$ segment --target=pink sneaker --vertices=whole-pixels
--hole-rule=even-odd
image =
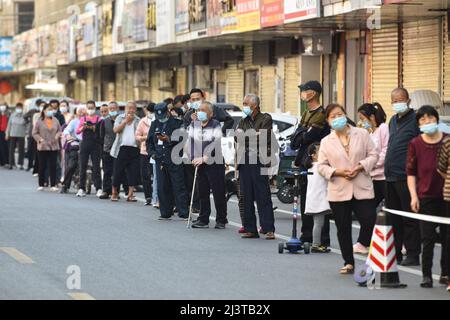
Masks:
[[[241,234],[245,233],[245,230],[243,226],[239,229],[238,233]]]
[[[353,246],[353,250],[355,254],[358,254],[367,255],[369,252],[368,248],[367,248],[360,243],[358,242]]]

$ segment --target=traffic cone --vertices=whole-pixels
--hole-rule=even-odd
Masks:
[[[377,216],[376,225],[375,225],[372,238],[368,257],[366,263],[371,267],[374,272],[379,274],[380,284],[380,288],[404,288],[408,285],[400,283],[399,275],[397,267],[397,259],[394,240],[394,234],[392,226],[385,211],[380,211]]]

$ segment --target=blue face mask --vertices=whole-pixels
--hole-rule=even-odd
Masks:
[[[425,134],[429,135],[433,135],[434,134],[438,131],[439,127],[437,123],[429,123],[431,124],[427,124],[420,127],[420,131]]]
[[[116,111],[110,111],[109,114],[110,116],[114,117],[118,115],[118,112]]]
[[[401,102],[399,103],[394,103],[392,106],[393,109],[395,113],[399,114],[400,113],[404,113],[408,108],[408,104],[405,102]]]
[[[192,109],[197,110],[198,110],[201,105],[202,102],[201,101],[197,101],[192,103],[191,104]]]
[[[331,128],[336,131],[341,131],[346,127],[347,123],[347,118],[346,116],[342,116],[333,120],[332,120],[331,124]]]
[[[246,106],[244,106],[243,109],[243,113],[245,116],[246,117],[250,115],[251,115],[252,111],[250,107]]]
[[[46,116],[46,117],[51,118],[53,115],[53,111],[47,111],[45,112]]]
[[[199,121],[204,122],[208,120],[208,118],[206,112],[200,111],[198,112],[197,113],[197,117]]]
[[[369,121],[365,120],[366,121],[360,121],[359,124],[360,127],[365,129],[368,130],[371,128],[371,125]]]

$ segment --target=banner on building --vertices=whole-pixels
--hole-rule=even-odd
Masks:
[[[69,22],[66,18],[66,20],[62,20],[57,23],[56,26],[56,61],[57,65],[65,65],[69,63],[68,55],[69,45]]]
[[[206,28],[206,0],[193,0],[189,1],[189,18],[190,30],[193,31],[201,30]]]
[[[207,35],[209,36],[213,36],[220,35],[222,30],[221,25],[221,18],[223,14],[223,5],[221,0],[207,0],[207,30],[208,28]]]
[[[11,37],[0,37],[0,72],[14,71],[13,70],[13,66],[11,53],[12,49],[13,38]]]
[[[260,0],[236,0],[237,14],[237,30],[240,32],[244,32],[249,31],[256,30],[260,29],[261,24],[260,23]]]
[[[101,47],[100,52],[104,55],[108,55],[112,54],[112,41],[113,19],[113,11],[112,2],[108,3],[102,4],[101,13],[101,17],[100,19],[101,23],[99,23],[101,38]]]
[[[320,0],[284,0],[284,22],[287,23],[299,21],[309,19],[320,17]]]
[[[283,24],[284,22],[284,0],[261,0],[260,16],[261,20],[261,27],[270,27]]]
[[[189,31],[189,0],[176,0],[175,7],[175,30],[176,34],[184,33]]]
[[[15,70],[20,71],[38,68],[38,44],[39,42],[37,29],[32,29],[15,36],[13,40],[12,58],[12,62]]]
[[[160,0],[156,0],[156,45],[159,46],[175,42],[175,27],[174,29],[175,21],[175,5],[174,1]]]

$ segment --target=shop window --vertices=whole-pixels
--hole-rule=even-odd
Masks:
[[[245,71],[245,86],[244,84],[245,90],[245,94],[251,93],[255,94],[259,96],[259,71],[257,70],[247,70],[249,71]]]

